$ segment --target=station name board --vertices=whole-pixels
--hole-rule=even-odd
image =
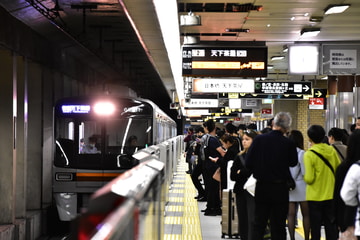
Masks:
[[[244,47],[236,46],[232,46],[228,47],[224,46],[211,46],[190,45],[182,47],[182,76],[206,76],[239,77],[267,77],[267,46],[248,46]]]
[[[311,89],[312,87],[311,82],[270,82],[263,81],[259,82],[255,82],[255,93],[262,94],[289,94],[306,95],[311,94]]]
[[[252,79],[226,79],[206,78],[194,78],[193,81],[193,92],[210,93],[232,92],[236,92],[253,93],[254,91],[254,85],[255,81]]]

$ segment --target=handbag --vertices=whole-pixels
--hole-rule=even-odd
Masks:
[[[349,226],[344,232],[340,233],[339,240],[357,240],[357,238],[354,233],[354,226]]]
[[[292,176],[289,176],[289,177],[286,182],[288,186],[289,190],[290,191],[294,190],[296,188],[296,184],[295,181]]]
[[[252,174],[245,183],[243,188],[249,192],[252,196],[255,196],[255,192],[256,180],[253,176]]]
[[[220,182],[221,178],[221,171],[220,167],[218,167],[212,177],[213,177],[213,179],[219,182]]]

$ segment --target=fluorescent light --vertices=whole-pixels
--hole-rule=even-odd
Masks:
[[[188,15],[180,15],[180,25],[183,26],[196,26],[201,25],[201,17],[197,15],[194,15],[194,13],[190,12],[189,11]]]
[[[285,58],[284,56],[272,56],[271,59],[272,61],[277,60],[281,60]]]
[[[301,36],[304,37],[312,37],[317,36],[320,32],[321,29],[319,28],[305,28],[301,30]]]
[[[235,28],[226,28],[225,31],[228,32],[243,32],[247,33],[250,32],[250,29]]]
[[[196,44],[200,42],[200,37],[192,36],[184,36],[183,44],[187,45],[190,44]]]
[[[350,4],[330,4],[332,5],[328,5],[328,7],[324,10],[326,15],[331,14],[335,14],[344,12],[349,6],[350,8]]]
[[[153,0],[158,17],[159,21],[161,30],[166,48],[168,56],[171,66],[172,74],[175,82],[176,92],[179,100],[184,99],[184,81],[182,75],[182,58],[180,50],[181,49],[180,38],[179,39],[180,33],[178,18],[173,16],[177,16],[178,12],[177,2],[175,1]]]

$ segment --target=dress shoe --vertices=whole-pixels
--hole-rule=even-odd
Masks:
[[[204,214],[206,216],[214,216],[221,215],[221,209],[208,209],[210,210],[206,210]]]
[[[202,197],[197,198],[197,201],[202,202],[206,202],[207,200],[205,196],[200,196]]]

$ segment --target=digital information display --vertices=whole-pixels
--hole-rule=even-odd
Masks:
[[[63,105],[61,106],[62,112],[63,113],[89,113],[90,111],[90,105]]]
[[[311,86],[312,88],[311,82],[268,82],[263,81],[259,82],[255,82],[255,93],[262,94],[289,94],[306,95],[311,94]]]
[[[183,46],[182,53],[182,57],[183,61],[182,66],[182,76],[210,76],[217,77],[215,76],[230,77],[267,77],[267,46],[245,46],[247,47],[233,46],[228,47],[222,46],[210,46],[192,45],[190,46]]]

